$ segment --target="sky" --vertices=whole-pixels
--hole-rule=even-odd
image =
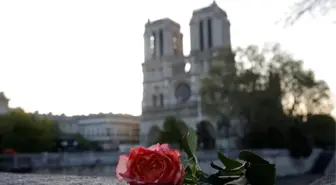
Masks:
[[[48,113],[72,115],[95,113],[126,113],[136,115],[141,115],[142,85],[142,73],[141,64],[144,60],[143,41],[144,25],[148,19],[153,20],[168,17],[181,24],[184,40],[184,51],[186,55],[190,52],[189,23],[193,10],[212,4],[212,0],[141,0],[125,0],[121,1],[99,0],[0,0],[0,91],[4,91],[10,102],[10,107],[20,107],[29,112],[39,111],[41,113]],[[283,17],[293,3],[291,0],[216,0],[217,4],[226,11],[231,23],[232,43],[234,47],[255,44],[259,45],[270,42],[279,42],[283,49],[293,54],[296,58],[304,60],[305,66],[314,70],[318,79],[325,79],[334,92],[336,88],[334,61],[336,62],[335,48],[336,38],[336,25],[331,18],[336,16],[306,16],[293,26],[288,28],[276,22]]]

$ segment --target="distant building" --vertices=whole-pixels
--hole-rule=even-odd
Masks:
[[[99,115],[84,117],[86,118],[79,119],[78,123],[79,127],[79,133],[84,136],[89,140],[94,141],[98,143],[105,149],[110,149],[115,147],[121,144],[139,144],[140,116],[125,115],[119,114],[97,114]]]
[[[59,115],[55,115],[51,113],[47,114],[41,114],[36,111],[36,112],[30,114],[37,117],[42,118],[47,118],[56,121],[59,128],[61,132],[65,135],[77,134],[78,133],[85,137],[89,140],[94,141],[101,145],[104,149],[108,149],[116,147],[120,144],[139,144],[140,122],[140,116],[135,116],[124,114],[114,114],[110,113],[106,114],[100,113],[101,114],[79,115],[73,116]],[[8,105],[9,99],[5,96],[3,92],[0,92],[0,114],[7,114],[10,110]]]
[[[79,133],[78,122],[79,116],[67,116],[63,114],[61,115],[54,115],[50,113],[48,114],[40,114],[37,112],[34,113],[35,116],[47,118],[57,121],[58,126],[61,132],[65,134],[74,134]]]
[[[67,134],[74,134],[78,133],[86,138],[91,141],[97,142],[102,148],[107,150],[118,147],[118,145],[123,144],[139,144],[140,120],[140,116],[136,116],[120,114],[114,114],[110,113],[106,114],[101,113],[99,114],[82,115],[72,116],[61,115],[45,114],[40,114],[36,112],[35,115],[55,120],[57,123],[62,133]]]
[[[0,113],[1,115],[8,114],[9,110],[9,106],[8,105],[9,101],[8,97],[7,99],[3,92],[0,92]]]

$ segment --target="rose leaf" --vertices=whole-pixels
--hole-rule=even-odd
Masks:
[[[204,179],[202,179],[203,182],[208,183],[212,185],[222,185],[232,181],[236,180],[241,177],[230,177],[226,178],[220,177],[222,178],[218,177],[221,175],[217,173],[215,174],[213,174],[209,176]]]
[[[197,137],[196,133],[193,129],[189,128],[189,131],[182,137],[181,142],[181,146],[184,151],[185,151],[188,156],[189,160],[191,158],[195,161],[193,162],[197,162],[196,155],[195,156],[197,144]]]
[[[251,163],[247,169],[245,174],[248,181],[251,185],[275,185],[276,169],[274,164],[255,164]]]
[[[224,156],[224,154],[218,151],[218,157],[225,167],[227,169],[233,169],[240,168],[244,166],[244,164],[238,161]]]
[[[240,151],[239,155],[239,159],[243,160],[247,162],[259,164],[270,164],[270,163],[258,155],[250,151],[246,150],[241,150],[243,151]]]
[[[224,169],[217,165],[212,162],[210,164],[211,167],[217,170],[221,171],[225,170]]]

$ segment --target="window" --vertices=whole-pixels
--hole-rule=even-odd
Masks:
[[[164,54],[164,40],[163,31],[161,28],[159,31],[159,45],[160,43],[159,47],[160,51],[160,56],[163,56]]]
[[[157,103],[157,99],[156,95],[153,95],[152,98],[153,103],[153,107],[156,107]]]
[[[111,136],[112,135],[111,128],[106,128],[106,134],[107,136]]]
[[[212,38],[213,40],[212,35],[212,20],[209,18],[207,21],[208,30],[207,28],[208,34],[208,48],[212,48],[213,45]]]
[[[153,32],[151,37],[150,38],[150,45],[151,55],[154,60],[156,53],[156,36],[155,32]]]
[[[164,96],[161,92],[160,97],[160,106],[163,107],[164,107]]]
[[[203,36],[204,32],[203,27],[203,21],[200,21],[199,26],[199,37],[200,51],[203,51],[204,49],[204,40]]]
[[[173,51],[175,56],[178,55],[178,40],[177,33],[174,33],[173,40]]]

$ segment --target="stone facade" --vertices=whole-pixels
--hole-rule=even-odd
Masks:
[[[139,144],[139,133],[140,117],[131,115],[111,114],[104,114],[96,117],[80,119],[78,122],[79,128],[79,133],[84,136],[89,140],[97,142],[102,146],[104,150],[108,150],[114,148],[119,145],[126,144]]]
[[[144,63],[142,64],[143,74],[143,89],[142,116],[140,138],[141,144],[146,145],[151,138],[147,137],[150,130],[154,125],[161,127],[166,116],[174,116],[183,120],[191,127],[195,129],[197,122],[205,119],[215,123],[214,119],[206,118],[202,112],[200,104],[200,98],[198,94],[200,86],[200,79],[208,74],[211,64],[211,59],[221,50],[231,46],[230,29],[230,23],[225,12],[214,2],[210,6],[194,11],[190,22],[190,46],[191,50],[189,56],[184,56],[183,51],[183,35],[180,31],[180,25],[174,21],[168,18],[158,20],[151,22],[149,19],[145,26],[144,41]]]
[[[8,107],[9,100],[10,99],[6,98],[5,94],[2,92],[0,92],[0,115],[7,114],[9,111],[9,105]]]

